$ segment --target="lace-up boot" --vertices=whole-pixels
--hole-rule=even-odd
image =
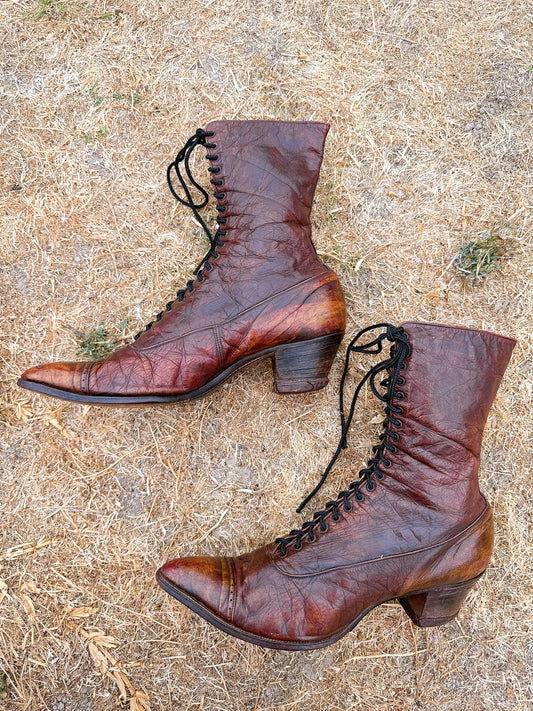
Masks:
[[[322,160],[324,143],[329,126],[325,123],[261,121],[214,121],[191,137],[168,170],[169,185],[175,197],[192,211],[209,238],[212,247],[194,272],[195,276],[131,344],[121,347],[108,357],[91,363],[62,362],[38,366],[26,371],[18,382],[24,388],[79,402],[109,404],[137,404],[171,402],[194,398],[211,390],[237,370],[258,359],[272,358],[275,387],[280,394],[319,390],[328,383],[328,372],[345,330],[345,305],[337,276],[319,260],[311,240],[310,210]],[[188,159],[197,145],[205,146],[216,202],[218,229],[212,236],[198,212],[207,204],[208,194],[193,178]],[[171,168],[175,169],[180,185],[173,187]],[[181,164],[185,165],[186,177],[180,173]],[[194,202],[193,190],[202,194]]]
[[[423,627],[443,624],[456,616],[467,593],[488,566],[493,542],[493,525],[490,507],[478,486],[478,468],[482,435],[487,416],[514,347],[514,340],[483,331],[420,323],[407,323],[398,329],[387,324],[378,338],[366,344],[356,345],[364,330],[348,347],[345,375],[351,353],[380,353],[385,340],[392,341],[390,356],[369,371],[358,386],[348,413],[344,414],[343,381],[341,391],[342,434],[331,465],[345,446],[357,396],[365,380],[385,406],[384,427],[370,461],[351,485],[301,526],[269,545],[239,557],[191,557],[168,562],[157,572],[158,583],[171,595],[223,631],[260,646],[290,650],[302,650],[323,647],[344,636],[374,607],[396,597],[415,624]],[[380,385],[374,381],[380,372],[387,375]]]

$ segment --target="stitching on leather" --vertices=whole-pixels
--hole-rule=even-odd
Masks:
[[[97,361],[95,361],[90,364],[89,368],[82,372],[81,389],[82,393],[89,394],[89,386],[90,376],[93,368]]]
[[[376,558],[363,560],[356,563],[326,568],[320,571],[303,573],[292,573],[282,569],[278,564],[277,560],[272,557],[272,551],[268,551],[271,561],[282,574],[288,577],[299,578],[304,578],[313,577],[334,571],[357,567],[373,563],[414,555],[443,547],[454,542],[460,542],[462,538],[466,537],[474,531],[478,527],[484,524],[483,518],[489,513],[487,517],[487,523],[492,516],[492,512],[485,497],[482,495],[485,500],[485,506],[480,515],[476,518],[472,524],[459,533],[448,539],[432,545],[400,553],[393,554]]]
[[[224,354],[220,333],[220,329],[217,324],[213,329],[218,360],[218,364],[220,368],[224,366],[223,352]]]
[[[90,367],[82,370],[80,374],[80,392],[85,393],[87,393],[87,372],[90,368],[92,366],[88,366]]]
[[[219,324],[219,328],[239,318],[245,314],[287,292],[311,281],[328,276],[327,280],[317,288],[319,288],[336,279],[336,275],[332,273],[331,275],[326,272],[320,274],[314,275],[274,294],[248,307],[234,316]],[[154,349],[166,344],[186,337],[192,334],[212,329],[214,325],[210,325],[196,329],[192,329],[183,334],[168,339],[163,341],[159,341],[156,345],[152,345],[144,347],[140,347],[132,344],[136,351],[146,351]]]
[[[230,587],[228,605],[228,609],[229,619],[233,622],[236,597],[236,571],[235,564],[233,558],[229,558],[228,570],[229,574],[229,581]]]

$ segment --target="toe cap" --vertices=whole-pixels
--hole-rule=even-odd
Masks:
[[[180,595],[181,592],[206,606],[218,615],[228,620],[231,619],[234,584],[233,567],[230,559],[217,557],[190,557],[167,562],[158,572],[158,578],[164,589],[179,600],[185,602]]]
[[[26,370],[22,375],[20,379],[19,383],[23,388],[26,382],[34,383],[69,392],[82,393],[84,392],[86,377],[91,365],[90,363],[68,362],[60,362],[41,365]]]

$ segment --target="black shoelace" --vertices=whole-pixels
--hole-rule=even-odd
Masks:
[[[216,143],[209,143],[206,139],[214,136],[214,132],[209,132],[199,128],[194,135],[189,138],[167,170],[167,181],[172,195],[181,203],[192,210],[196,219],[204,231],[210,242],[210,248],[193,272],[195,279],[188,280],[185,288],[179,290],[175,299],[167,303],[164,310],[159,313],[154,320],[147,325],[144,330],[138,333],[134,338],[136,340],[156,323],[160,321],[166,311],[170,311],[176,300],[182,302],[187,292],[193,292],[195,281],[202,282],[204,278],[203,270],[211,271],[212,267],[210,260],[218,257],[217,247],[224,247],[224,242],[219,238],[226,235],[226,230],[218,228],[213,236],[198,212],[208,204],[209,196],[206,190],[196,181],[192,175],[189,163],[192,152],[198,145],[202,145],[209,149],[216,148]],[[180,165],[183,161],[186,174],[190,182],[201,194],[202,198],[199,202],[195,203],[188,186],[180,169]],[[172,183],[172,169],[174,169],[186,199],[177,194]],[[216,187],[223,185],[223,180],[212,178],[210,182]],[[214,197],[218,200],[224,199],[225,194],[215,190]],[[225,225],[227,220],[219,215],[217,219],[218,225]],[[220,167],[209,167],[208,171],[215,174],[220,172]],[[217,204],[216,208],[219,213],[225,212],[227,207]],[[219,155],[206,155],[207,159],[216,161]]]
[[[297,509],[298,514],[319,491],[343,449],[347,448],[347,435],[351,425],[357,400],[363,386],[368,381],[372,391],[379,400],[386,403],[385,410],[386,417],[383,423],[384,428],[379,437],[380,443],[372,448],[373,455],[366,467],[359,472],[359,479],[351,483],[347,489],[339,493],[337,499],[327,502],[323,510],[316,512],[311,520],[305,522],[300,529],[292,530],[287,536],[276,539],[281,557],[285,557],[287,547],[292,544],[296,550],[300,550],[304,536],[310,543],[315,540],[314,530],[317,525],[322,532],[327,530],[326,517],[330,515],[333,521],[340,520],[339,510],[342,505],[347,513],[351,510],[354,502],[360,502],[365,498],[361,490],[364,483],[370,492],[375,488],[374,477],[379,480],[385,477],[380,467],[388,468],[393,464],[386,454],[396,452],[396,447],[393,443],[399,439],[398,432],[390,429],[392,424],[397,430],[402,424],[396,415],[402,415],[403,409],[392,401],[403,399],[403,393],[396,388],[404,384],[406,380],[399,374],[405,367],[405,359],[412,353],[406,332],[401,328],[385,323],[368,327],[362,330],[352,339],[347,348],[344,368],[340,384],[339,404],[341,425],[341,437],[336,450],[316,487],[304,500]],[[352,353],[378,354],[382,352],[385,339],[393,344],[390,350],[389,358],[378,363],[367,372],[357,385],[346,417],[344,403],[344,387]],[[368,332],[379,328],[386,329],[377,338],[361,345],[356,345],[360,338]],[[387,370],[388,376],[379,384],[386,388],[385,393],[380,392],[376,383],[377,376]]]

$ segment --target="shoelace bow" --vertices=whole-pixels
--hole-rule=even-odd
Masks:
[[[218,228],[213,236],[198,211],[206,206],[209,200],[209,194],[194,178],[191,172],[189,161],[192,153],[198,145],[202,145],[209,149],[216,148],[216,143],[210,143],[205,140],[215,134],[199,127],[194,135],[189,138],[167,169],[167,181],[172,195],[181,203],[192,210],[196,219],[209,239],[210,248],[193,272],[195,279],[188,280],[185,288],[179,290],[175,299],[167,303],[164,309],[139,333],[133,338],[136,340],[155,323],[159,322],[166,311],[170,311],[175,301],[183,301],[187,292],[193,292],[195,280],[202,282],[204,278],[202,270],[211,271],[212,267],[209,260],[220,256],[215,248],[224,246],[224,242],[219,238],[226,235],[226,231]],[[195,203],[190,190],[180,169],[180,165],[183,161],[186,175],[190,182],[201,194],[202,198],[199,202]],[[172,169],[174,169],[186,199],[177,194],[172,182]],[[218,200],[224,198],[226,194],[215,191],[213,196]],[[211,183],[215,186],[222,186],[223,180],[211,179]],[[215,174],[221,171],[219,167],[209,167],[208,171]],[[217,216],[218,226],[226,223],[226,218]],[[225,212],[227,207],[217,205],[217,212]],[[207,155],[206,158],[210,160],[218,160],[218,155]]]
[[[404,361],[412,352],[405,330],[387,323],[382,323],[362,329],[352,340],[347,347],[344,367],[340,383],[339,403],[341,427],[341,436],[336,450],[317,485],[309,495],[305,498],[297,509],[298,514],[319,491],[343,449],[347,448],[347,436],[354,415],[357,399],[364,385],[368,381],[372,391],[378,399],[386,404],[385,411],[386,417],[383,422],[384,430],[379,436],[380,443],[372,448],[373,456],[359,473],[359,479],[351,483],[347,489],[339,493],[337,499],[328,501],[323,510],[316,512],[311,520],[305,522],[300,529],[293,529],[287,536],[276,539],[281,557],[286,556],[286,548],[293,543],[295,550],[300,550],[304,536],[310,543],[315,540],[314,528],[318,525],[321,531],[327,531],[326,517],[331,514],[333,522],[339,520],[339,510],[342,504],[347,512],[352,510],[352,500],[361,501],[365,498],[360,489],[365,482],[368,490],[372,491],[375,487],[372,475],[379,479],[383,479],[384,475],[379,466],[387,468],[392,464],[386,452],[394,453],[396,449],[394,443],[400,436],[389,428],[391,424],[397,428],[401,427],[401,421],[394,416],[404,412],[400,406],[393,404],[393,399],[402,399],[404,394],[396,389],[398,385],[404,385],[405,379],[399,374],[405,367]],[[382,352],[384,340],[392,341],[389,357],[373,366],[363,377],[356,387],[347,416],[345,412],[344,399],[344,388],[352,353],[378,354]],[[379,328],[386,329],[378,337],[367,343],[356,345],[360,338],[368,332]],[[386,387],[386,391],[381,394],[376,383],[377,375],[386,370],[389,376],[381,381],[380,385]]]

